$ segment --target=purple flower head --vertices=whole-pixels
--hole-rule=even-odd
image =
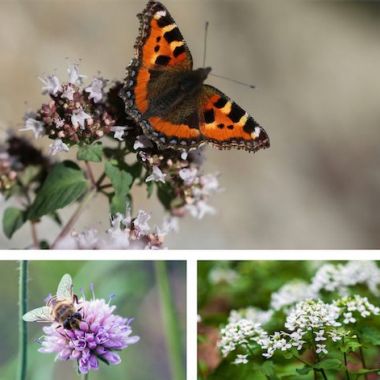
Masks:
[[[79,328],[72,330],[64,328],[56,322],[48,326],[43,328],[44,334],[39,351],[43,353],[57,353],[56,359],[64,361],[71,360],[75,360],[78,364],[78,368],[79,372],[85,374],[92,370],[97,370],[99,367],[99,360],[111,365],[116,365],[120,363],[121,359],[118,352],[139,341],[140,337],[132,335],[132,330],[131,325],[132,319],[126,319],[113,313],[117,306],[112,306],[103,299],[93,299],[91,300],[80,300],[77,306],[78,310],[82,317],[82,321],[79,324]]]

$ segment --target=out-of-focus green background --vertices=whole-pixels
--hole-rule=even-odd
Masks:
[[[177,22],[193,54],[196,68],[202,64],[204,23],[210,21],[207,55],[207,62],[215,73],[257,85],[253,90],[210,76],[208,82],[220,88],[256,117],[269,133],[273,147],[255,155],[237,151],[218,151],[208,147],[206,170],[221,173],[220,182],[225,191],[211,200],[220,214],[201,222],[188,218],[182,222],[181,232],[167,240],[170,248],[378,248],[380,244],[380,215],[378,211],[380,188],[380,157],[378,145],[380,140],[380,84],[379,67],[380,3],[361,1],[330,1],[256,0],[243,1],[197,0],[180,1],[166,0],[165,4]],[[144,8],[145,1],[116,0],[52,1],[0,1],[0,121],[2,128],[19,128],[24,111],[38,107],[45,98],[40,95],[41,84],[36,76],[56,71],[58,76],[65,78],[67,63],[82,59],[81,71],[91,78],[99,69],[106,78],[120,79],[133,54],[133,46],[138,30],[136,14]],[[80,221],[77,228],[94,227],[104,230],[108,223],[106,202],[101,198]],[[136,194],[136,205],[152,211],[156,219],[160,221],[161,209],[157,203],[145,201],[145,193]],[[20,247],[19,241],[29,241],[29,229],[26,227],[15,235],[20,240],[9,242],[1,235],[0,247]],[[58,229],[45,222],[42,228],[55,236]],[[48,143],[45,139],[40,143],[47,147]]]
[[[153,263],[148,261],[143,262],[95,261],[90,262],[74,261],[34,261],[30,263],[29,308],[43,306],[44,298],[50,293],[55,294],[58,283],[64,273],[69,273],[73,276],[74,289],[78,294],[81,287],[89,294],[90,283],[94,283],[96,297],[108,299],[110,294],[116,295],[112,302],[117,306],[116,313],[124,317],[135,317],[132,325],[134,335],[140,336],[141,341],[121,352],[122,363],[117,366],[107,366],[101,362],[99,372],[91,372],[91,380],[104,379],[111,380],[115,379],[144,380],[154,378],[158,380],[171,380],[163,326],[161,318],[160,303],[155,278]],[[0,380],[16,379],[18,332],[18,262],[3,261],[0,265],[0,286],[1,302],[0,325]],[[42,335],[42,324],[29,323],[29,348],[28,380],[78,380],[74,362],[54,362],[55,354],[42,354],[38,352],[39,345],[32,341]],[[175,298],[183,344],[183,351],[185,354],[186,304],[186,262],[168,262],[169,277]]]

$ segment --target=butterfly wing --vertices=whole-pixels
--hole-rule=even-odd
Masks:
[[[204,85],[201,100],[201,117],[200,131],[203,137],[209,142],[221,149],[225,149],[236,148],[254,152],[260,149],[268,148],[270,144],[268,135],[260,125],[238,105],[217,89],[208,85]]]
[[[54,320],[52,317],[51,313],[51,309],[47,306],[42,306],[44,307],[37,308],[32,310],[23,315],[23,320],[27,322],[53,322]]]
[[[66,299],[71,300],[73,297],[73,288],[72,279],[70,275],[69,274],[65,274],[60,281],[60,282],[57,289],[57,299]]]
[[[124,96],[126,101],[127,109],[137,109],[141,115],[148,109],[148,84],[152,79],[152,71],[157,72],[168,70],[171,68],[187,70],[192,70],[192,58],[189,50],[174,20],[168,11],[161,3],[154,1],[149,1],[143,13],[138,15],[140,22],[140,32],[135,45],[135,56],[127,69],[126,84],[124,90]]]
[[[124,88],[121,94],[126,104],[126,111],[143,129],[146,134],[160,145],[175,147],[191,144],[196,144],[200,135],[198,129],[199,123],[196,109],[183,117],[173,119],[160,117],[153,115],[144,118],[143,114],[148,111],[150,101],[164,89],[169,87],[176,73],[191,70],[193,65],[191,54],[174,20],[168,11],[160,2],[150,1],[140,16],[140,34],[135,45],[135,56],[127,69],[127,74]]]

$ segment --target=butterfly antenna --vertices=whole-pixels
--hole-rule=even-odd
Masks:
[[[204,41],[204,45],[203,60],[203,67],[205,67],[206,63],[206,57],[207,45],[207,41],[208,29],[209,23],[207,20],[205,23]]]
[[[223,79],[230,81],[234,83],[242,85],[250,88],[254,90],[255,86],[227,77],[224,76],[211,73],[209,75]],[[203,61],[203,67],[207,66],[206,65],[206,59],[207,43],[208,31],[209,23],[207,20],[205,24],[204,40],[204,44]]]
[[[243,82],[227,77],[224,76],[211,73],[209,75],[219,78],[227,80],[250,88],[253,89],[255,88],[255,86],[247,83]]]

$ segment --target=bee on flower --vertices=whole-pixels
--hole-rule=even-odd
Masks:
[[[91,299],[79,298],[73,292],[72,280],[70,274],[65,274],[59,283],[56,295],[48,298],[46,305],[30,311],[23,316],[24,321],[31,322],[45,322],[51,324],[43,328],[44,335],[39,341],[41,345],[39,352],[44,353],[56,353],[56,359],[64,361],[72,360],[77,362],[78,372],[84,374],[92,370],[98,370],[100,360],[111,365],[118,365],[121,361],[119,352],[129,346],[138,342],[140,338],[132,334],[131,324],[133,319],[124,318],[113,313],[117,307],[102,299],[96,299],[93,290]]]

